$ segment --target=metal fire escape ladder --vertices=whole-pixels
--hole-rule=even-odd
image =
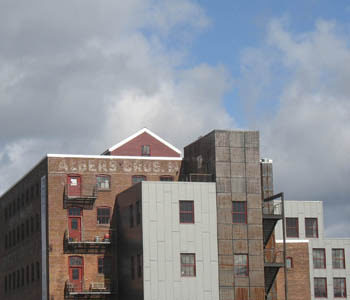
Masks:
[[[266,295],[268,295],[276,279],[276,277],[280,268],[284,268],[285,286],[285,290],[286,300],[287,300],[287,274],[285,266],[286,256],[285,228],[284,205],[284,193],[279,193],[263,200],[263,209],[264,253],[264,262],[265,284],[265,289]],[[268,242],[273,233],[278,220],[282,220],[283,234],[283,251],[275,248],[266,248]]]

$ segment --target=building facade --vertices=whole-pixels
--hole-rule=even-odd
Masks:
[[[4,286],[0,290],[0,299],[20,299],[24,296],[30,299],[55,300],[85,298],[110,299],[188,299],[253,300],[273,299],[272,293],[277,272],[283,265],[274,241],[274,230],[277,220],[282,218],[281,210],[276,210],[270,198],[273,194],[267,164],[260,163],[259,144],[259,133],[255,131],[227,131],[215,130],[186,147],[183,159],[179,150],[149,130],[143,129],[105,151],[100,155],[47,155],[29,172],[0,197],[0,210],[3,215],[0,235],[5,244],[0,251],[1,258],[0,275]]]
[[[293,294],[291,286],[300,286],[299,292],[306,295],[312,299],[349,299],[347,288],[350,283],[350,262],[347,258],[350,254],[350,238],[327,238],[324,234],[323,203],[319,201],[285,201],[286,226],[288,267],[288,288]],[[282,233],[281,223],[276,230],[276,238],[278,243]],[[278,285],[283,285],[281,276],[278,280]],[[305,284],[302,283],[301,278],[305,279]],[[304,267],[299,265],[303,261]],[[307,248],[307,259],[305,258]],[[305,253],[300,257],[300,253]]]

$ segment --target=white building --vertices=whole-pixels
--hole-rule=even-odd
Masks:
[[[216,194],[215,183],[181,182],[149,182],[143,181],[122,193],[117,199],[120,219],[118,240],[120,249],[119,263],[120,269],[120,299],[134,299],[201,300],[219,300],[217,227]],[[135,218],[133,213],[135,206],[138,213]]]
[[[324,235],[324,226],[323,203],[320,201],[285,201],[286,233],[287,243],[307,242],[309,245],[309,259],[311,299],[350,299],[350,295],[347,292],[347,287],[350,286],[350,238],[326,238]],[[277,242],[281,242],[282,238],[282,225],[280,221],[276,229],[276,238]],[[292,268],[294,258],[297,261],[298,257],[289,257],[289,263]]]

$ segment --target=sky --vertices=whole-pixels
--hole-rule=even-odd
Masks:
[[[349,166],[350,140],[350,2],[343,0],[250,1],[172,0],[70,0],[52,1],[0,0],[0,174],[0,195],[47,153],[98,154],[143,127],[147,127],[181,149],[190,142],[213,129],[240,129],[259,130],[261,138],[261,156],[273,159],[275,192],[284,191],[288,200],[323,200],[326,219],[326,235],[333,237],[350,237],[350,170]]]

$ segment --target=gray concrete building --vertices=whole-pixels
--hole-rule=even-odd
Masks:
[[[323,203],[320,201],[285,201],[286,230],[287,244],[296,247],[304,243],[308,243],[309,265],[309,275],[311,300],[322,298],[329,299],[350,298],[347,292],[347,288],[350,284],[350,260],[348,259],[350,254],[350,238],[329,238],[325,237],[324,230]],[[276,243],[281,242],[282,232],[282,227],[279,223],[276,229]],[[290,256],[288,265],[292,268],[294,260],[298,260],[300,258]]]

